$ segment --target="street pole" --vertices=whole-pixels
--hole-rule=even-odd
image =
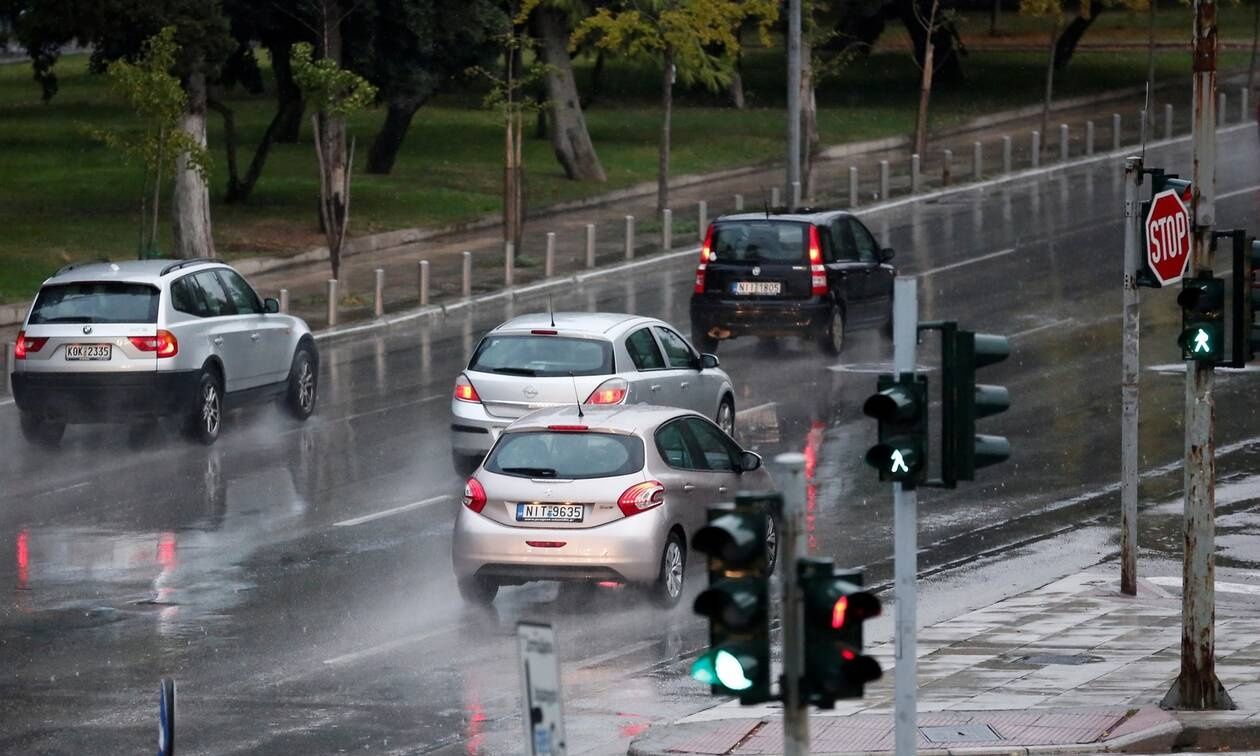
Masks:
[[[916,752],[917,740],[916,640],[917,628],[916,606],[917,538],[917,492],[913,487],[907,488],[896,481],[893,485],[894,505],[894,596],[896,604],[895,628],[895,753],[899,756],[908,756]],[[894,283],[894,373],[899,374],[915,371],[918,315],[917,300],[917,278],[898,278]]]
[[[788,119],[788,161],[786,187],[789,197],[792,197],[792,187],[799,184],[801,180],[800,164],[801,114],[800,92],[801,86],[801,0],[789,0],[788,37],[788,90],[787,97]],[[795,210],[795,206],[789,209]]]
[[[1141,157],[1127,157],[1125,161],[1123,311],[1122,337],[1123,341],[1122,373],[1121,490],[1121,592],[1127,595],[1136,595],[1138,459],[1139,366],[1140,328],[1140,297],[1137,281],[1140,260],[1138,224],[1143,221],[1139,218],[1138,186],[1142,179],[1143,162]]]
[[[783,533],[778,561],[782,578],[783,594],[782,636],[783,640],[783,673],[781,688],[784,716],[784,755],[789,756],[808,756],[810,744],[808,706],[801,698],[801,682],[804,671],[804,625],[802,597],[797,572],[798,559],[807,555],[805,455],[799,453],[786,453],[776,456],[775,461],[786,473],[786,484],[784,488],[782,525]]]
[[[1187,363],[1185,397],[1185,453],[1184,548],[1182,588],[1182,632],[1180,673],[1161,704],[1165,708],[1201,710],[1234,708],[1232,701],[1216,676],[1214,665],[1214,508],[1215,455],[1214,438],[1214,366],[1209,362],[1191,361]],[[1193,75],[1193,148],[1191,266],[1193,273],[1213,269],[1212,230],[1214,223],[1217,29],[1215,0],[1195,0]]]

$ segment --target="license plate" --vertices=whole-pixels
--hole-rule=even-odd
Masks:
[[[111,359],[112,349],[111,344],[70,344],[65,346],[64,351],[65,359],[69,361],[107,361]]]
[[[520,522],[582,522],[584,515],[584,507],[579,505],[538,504],[517,503],[516,520]]]
[[[781,292],[781,282],[753,281],[740,281],[733,284],[733,293],[737,295],[779,295]]]

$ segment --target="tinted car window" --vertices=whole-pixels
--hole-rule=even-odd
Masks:
[[[831,237],[836,249],[837,259],[845,261],[858,261],[858,254],[854,239],[847,220],[842,218],[834,221],[831,225]]]
[[[159,290],[151,285],[114,282],[84,282],[44,286],[39,292],[29,318],[29,324],[81,323],[156,323],[159,300]]]
[[[206,316],[208,310],[202,293],[192,276],[187,276],[172,283],[170,288],[171,304],[176,311],[185,313],[200,317]]]
[[[744,222],[724,222],[716,226],[711,251],[711,261],[730,263],[749,262],[790,263],[801,262],[807,259],[807,249],[806,224],[795,222],[763,221],[748,221]]]
[[[626,340],[626,346],[632,361],[638,370],[660,369],[665,367],[665,361],[649,328],[643,328],[629,335]]]
[[[849,224],[852,230],[859,260],[866,263],[879,263],[879,248],[874,239],[866,228],[859,222],[853,219],[849,219]]]
[[[657,327],[656,331],[660,338],[666,354],[670,368],[688,368],[694,365],[694,356],[689,346],[683,338],[671,330]]]
[[[695,463],[680,422],[673,422],[659,429],[656,434],[656,442],[658,450],[662,457],[669,466],[680,469],[693,469],[697,467]]]
[[[213,270],[197,273],[193,277],[204,296],[205,312],[205,317],[212,317],[236,314],[236,310],[230,301],[227,293]]]
[[[537,335],[491,335],[484,338],[469,363],[469,370],[515,375],[546,377],[603,375],[614,373],[612,343],[606,340]]]
[[[587,432],[547,432],[508,433],[504,435],[490,453],[484,465],[491,472],[514,476],[571,479],[585,479],[626,475],[641,471],[644,463],[644,448],[641,440],[635,436]]]
[[[238,314],[259,314],[263,312],[263,307],[257,295],[238,273],[231,270],[220,269],[217,272]]]
[[[703,456],[703,460],[707,469],[717,471],[733,471],[738,469],[737,454],[729,440],[716,426],[697,418],[691,418],[685,421],[695,440],[698,448]]]

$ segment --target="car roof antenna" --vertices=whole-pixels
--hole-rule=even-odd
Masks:
[[[548,312],[550,319],[550,327],[555,328],[556,326],[554,318],[554,311],[552,299],[552,295],[548,294]]]
[[[577,405],[578,419],[584,419],[584,413],[582,409],[582,405],[578,391],[575,378],[573,372],[569,372],[574,392],[576,407]]]

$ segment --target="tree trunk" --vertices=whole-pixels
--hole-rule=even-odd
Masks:
[[[814,175],[812,171],[812,158],[816,154],[818,146],[817,113],[814,80],[814,70],[812,56],[813,51],[809,34],[802,34],[801,47],[801,86],[800,95],[801,113],[800,138],[801,157],[800,161],[803,198],[812,198],[814,194]],[[808,3],[804,3],[803,11],[808,18]]]
[[[316,117],[318,127],[317,148],[322,160],[323,183],[325,188],[321,218],[329,245],[330,262],[334,279],[342,279],[341,252],[348,199],[345,194],[347,183],[347,147],[345,118],[320,111]],[[321,7],[323,32],[321,41],[322,55],[342,66],[341,5],[335,0],[324,0]],[[349,281],[345,280],[341,288],[344,294],[347,290]]]
[[[243,178],[237,176],[235,164],[235,146],[229,146],[229,181],[225,199],[227,204],[245,203],[248,199],[259,179],[268,158],[270,150],[275,143],[282,141],[280,137],[287,124],[295,115],[300,118],[304,109],[304,103],[299,99],[284,106],[274,115],[255,150],[250,164]],[[235,129],[228,126],[228,116],[224,113],[225,127],[225,141],[234,141],[234,136],[227,135]]]
[[[669,173],[672,106],[672,89],[674,77],[673,49],[667,45],[663,53],[662,89],[662,107],[663,111],[658,156],[658,188],[657,211],[658,215],[669,206]]]
[[[570,180],[604,182],[606,176],[590,139],[574,77],[571,59],[567,50],[570,33],[564,12],[544,5],[534,10],[532,18],[534,30],[542,42],[541,55],[547,67],[545,77],[549,109],[551,115],[550,136],[555,155],[566,175]]]
[[[746,101],[742,76],[742,53],[737,53],[734,61],[731,79],[728,89],[730,100],[733,107],[738,110],[744,110],[746,107]]]
[[[597,50],[595,60],[592,67],[590,89],[587,95],[582,102],[583,107],[588,108],[592,106],[598,101],[602,94],[605,66],[605,53],[602,48]]]
[[[914,143],[915,154],[920,155],[921,159],[925,156],[928,124],[928,113],[933,75],[934,46],[929,42],[925,50],[923,67],[921,73],[920,94],[916,120]]]
[[[415,113],[422,105],[426,98],[399,98],[389,100],[385,121],[372,143],[369,153],[366,169],[368,174],[385,175],[390,174]]]
[[[1048,128],[1050,107],[1052,103],[1056,50],[1056,43],[1059,27],[1059,18],[1055,17],[1049,37],[1046,81],[1041,119],[1041,131],[1043,144],[1049,142]]]
[[[1082,14],[1075,17],[1063,30],[1056,43],[1054,64],[1057,70],[1064,70],[1070,61],[1081,39],[1102,10],[1102,6],[1093,0],[1082,4]]]
[[[998,26],[1001,10],[1001,0],[992,0],[990,20],[989,36],[998,36]]]
[[[290,54],[292,45],[288,41],[267,46],[271,57],[276,89],[277,103],[277,114],[270,129],[274,142],[292,144],[299,142],[302,119],[305,111],[305,103],[300,90],[292,78]]]
[[[930,35],[934,53],[933,84],[960,84],[964,78],[960,57],[962,53],[960,41],[953,23],[947,19],[936,18],[937,14],[928,9],[937,4],[932,0],[899,0],[897,7],[903,24],[912,41],[915,61],[920,67],[924,65],[929,34],[922,21],[924,16],[930,15],[934,18]]]
[[[215,250],[211,231],[209,190],[206,179],[189,161],[187,153],[182,153],[177,157],[172,207],[174,254],[180,258],[215,257]],[[205,74],[199,63],[187,80],[188,107],[180,122],[180,129],[201,146],[206,146],[206,120],[207,98]]]

